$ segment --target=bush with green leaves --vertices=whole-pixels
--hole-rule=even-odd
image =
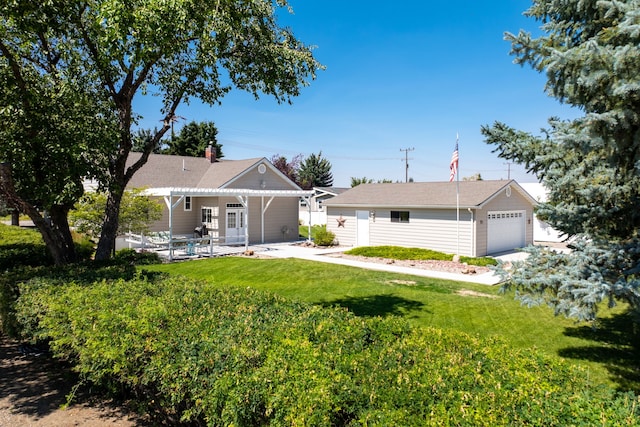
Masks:
[[[617,394],[609,388],[591,387],[582,369],[548,357],[535,350],[514,350],[498,339],[484,339],[453,331],[413,328],[398,318],[359,318],[343,309],[311,306],[247,288],[232,288],[175,277],[153,282],[142,278],[89,285],[72,283],[64,286],[40,280],[23,287],[18,306],[19,319],[31,338],[49,341],[55,356],[71,360],[83,379],[129,393],[149,408],[156,408],[173,417],[209,425],[381,425],[636,425],[640,412],[640,400],[631,394]]]
[[[128,248],[120,250],[115,254],[114,259],[115,262],[120,262],[129,263],[133,265],[145,265],[158,264],[162,262],[157,252],[143,251],[137,251],[134,249],[130,249]]]
[[[331,246],[335,244],[335,233],[332,232],[326,229],[326,226],[323,226],[316,229],[313,238],[314,243],[319,246]]]

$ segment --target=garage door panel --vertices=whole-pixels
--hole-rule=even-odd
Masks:
[[[525,246],[525,211],[495,211],[493,212],[488,212],[487,223],[487,252],[488,254],[506,251]]]

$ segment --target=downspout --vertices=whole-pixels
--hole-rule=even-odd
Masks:
[[[265,242],[264,234],[265,230],[264,223],[264,196],[261,196],[261,243],[264,244]]]

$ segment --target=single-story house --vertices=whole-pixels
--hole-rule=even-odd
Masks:
[[[143,167],[136,172],[128,184],[128,188],[145,188],[148,195],[162,199],[164,206],[163,218],[150,226],[152,232],[163,232],[170,237],[203,235],[221,244],[246,244],[298,241],[298,214],[300,197],[309,197],[313,192],[303,190],[283,174],[265,158],[257,158],[242,160],[215,159],[215,149],[208,148],[204,158],[182,156],[151,154]],[[140,158],[141,153],[130,153],[127,167]]]
[[[534,212],[534,240],[540,242],[562,242],[566,240],[568,236],[556,229],[546,222],[539,219]],[[545,187],[542,183],[522,183],[520,184],[538,203],[543,203],[547,201],[547,191]]]
[[[324,208],[323,203],[328,200],[350,189],[349,188],[337,187],[313,187],[313,193],[310,197],[301,199],[299,216],[300,224],[305,225],[313,225],[326,224],[326,211]]]
[[[335,234],[340,245],[353,246],[369,246],[388,245],[426,248],[439,251],[467,256],[483,256],[511,250],[533,244],[533,211],[536,201],[514,180],[483,181],[361,184],[325,202],[324,206],[327,210],[327,229]]]

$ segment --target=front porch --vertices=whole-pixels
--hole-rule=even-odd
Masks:
[[[144,251],[155,252],[162,258],[170,261],[208,257],[222,256],[243,253],[249,249],[244,239],[234,239],[233,243],[227,242],[225,237],[214,237],[210,236],[196,237],[192,235],[171,235],[167,232],[157,232],[146,235],[128,233],[125,237],[125,241],[129,248]]]

